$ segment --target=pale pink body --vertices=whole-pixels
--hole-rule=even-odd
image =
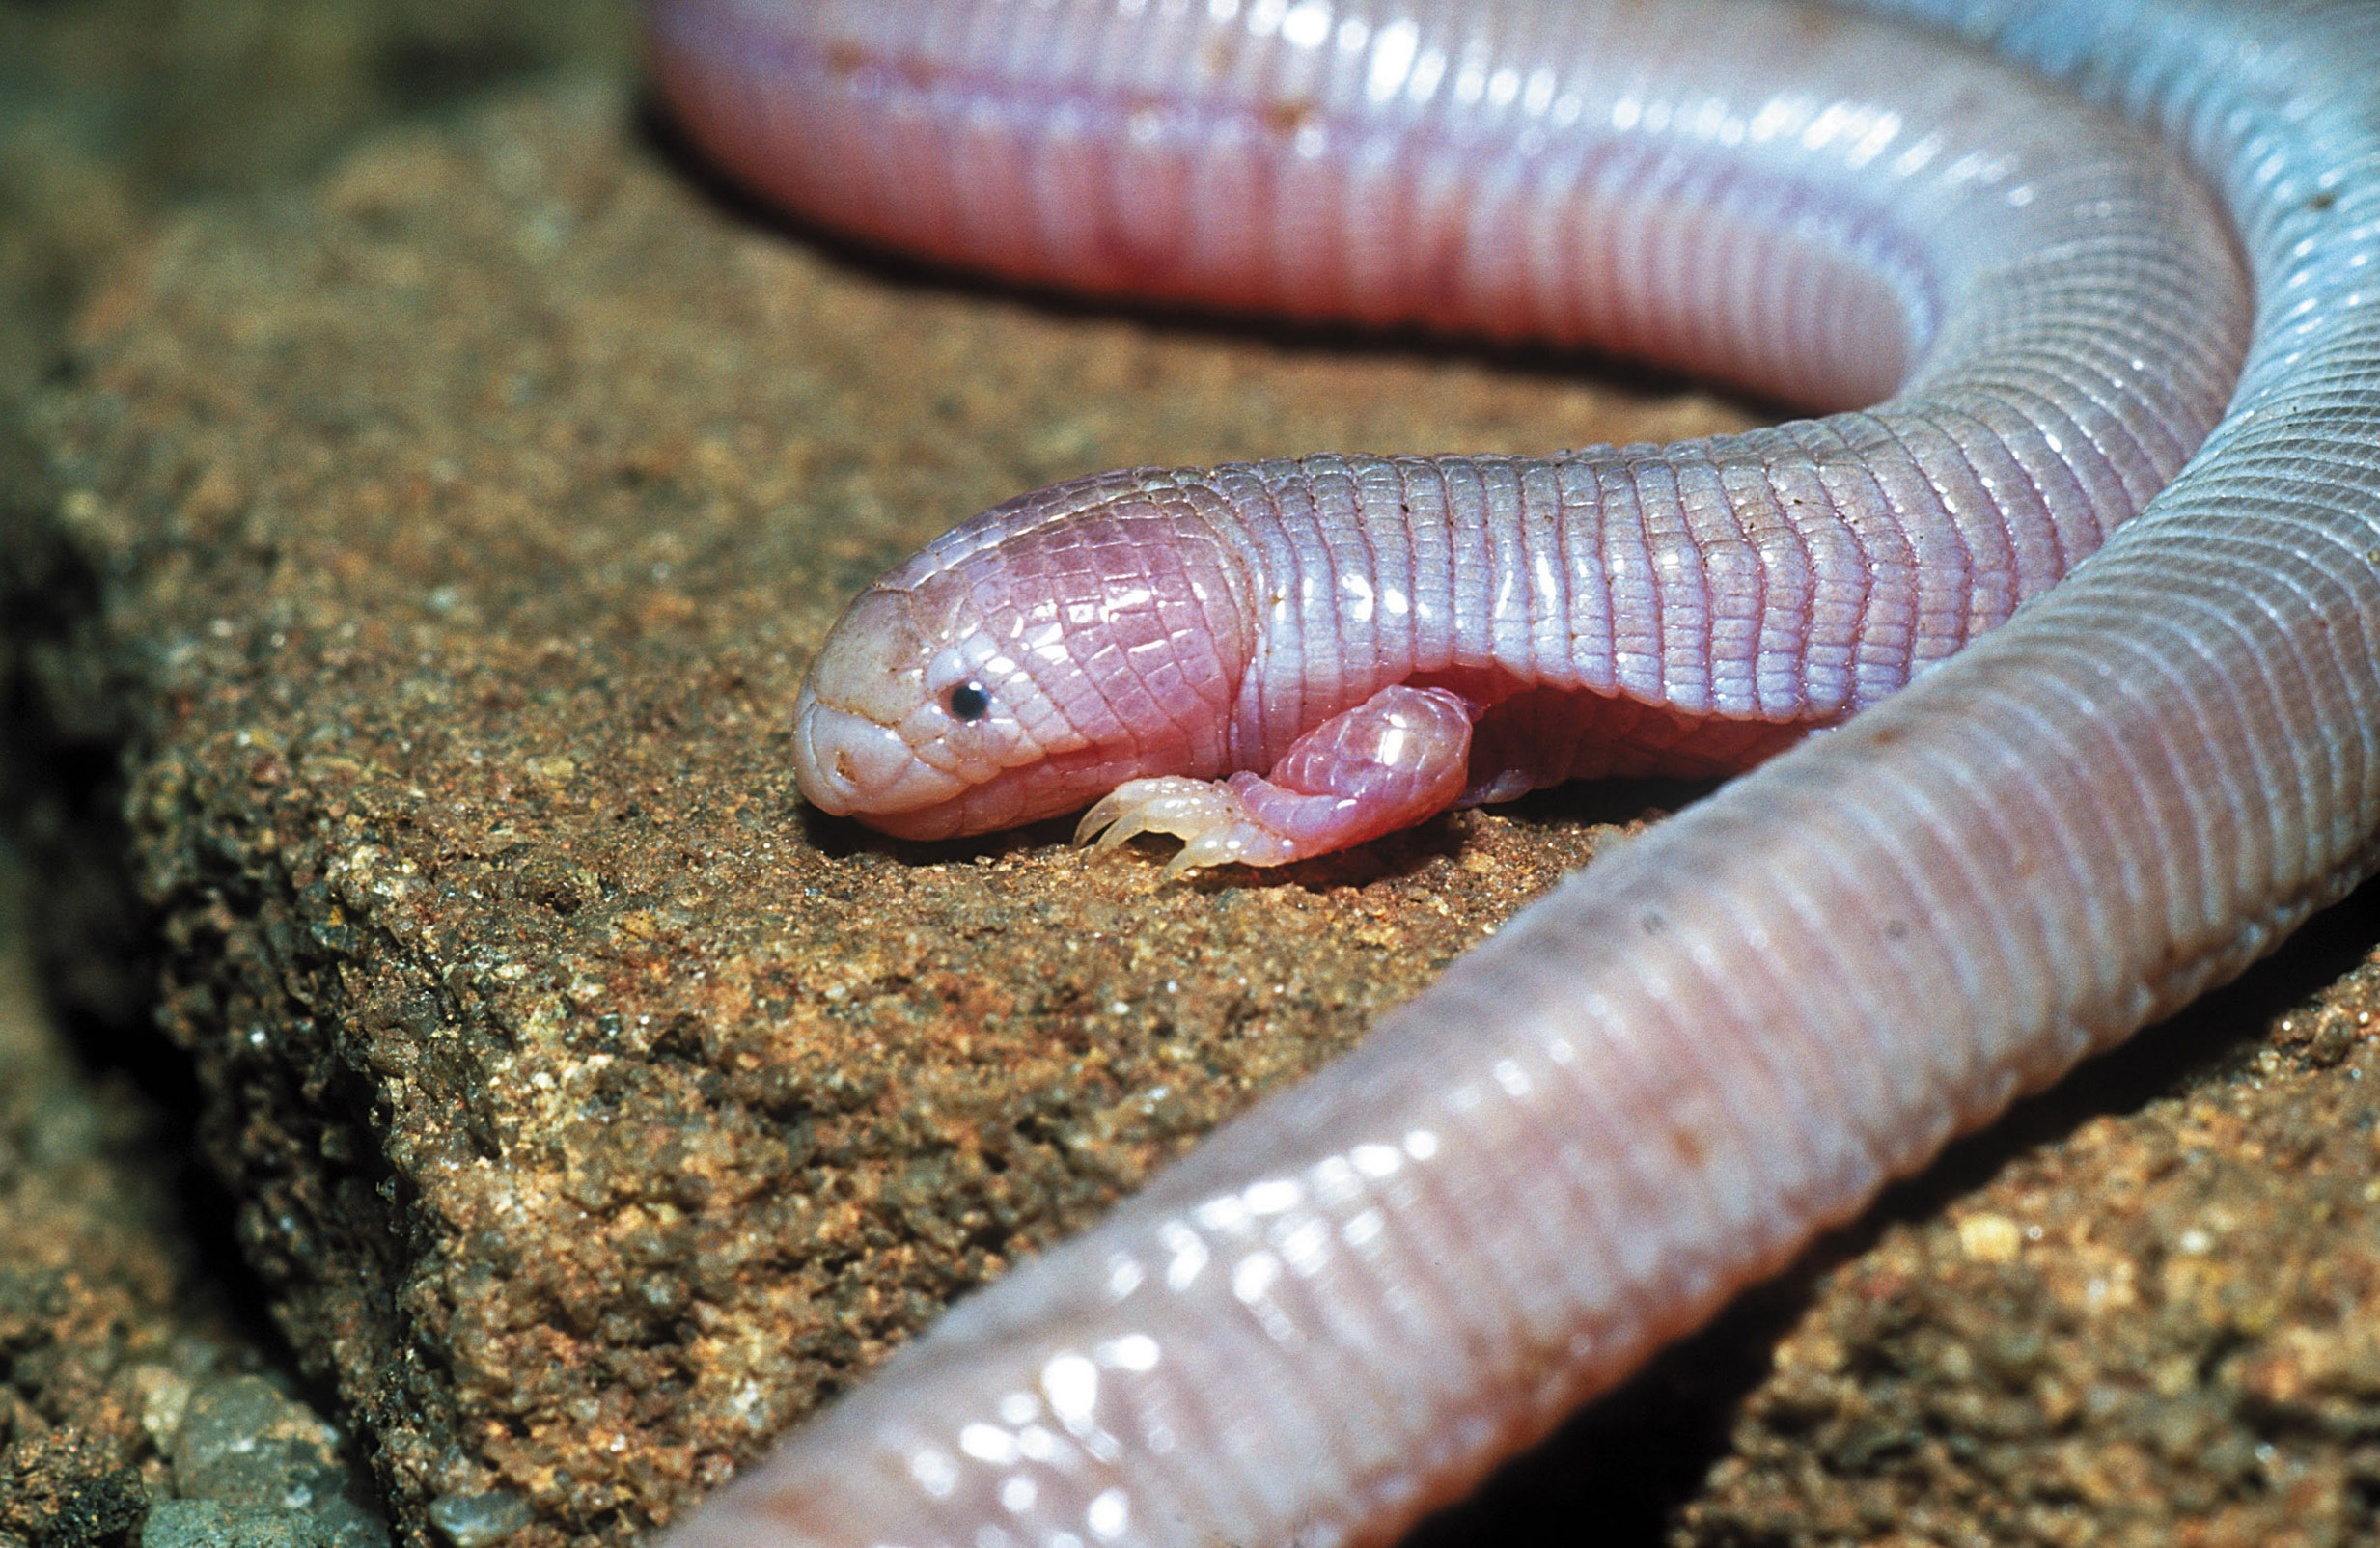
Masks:
[[[815,666],[795,729],[805,790],[895,831],[950,835],[1070,809],[1135,779],[1116,816],[1231,845],[1344,840],[1296,812],[1300,781],[1370,821],[1390,804],[1363,782],[1486,796],[1584,768],[1755,755],[1875,704],[1564,882],[1321,1077],[1232,1122],[1099,1227],[970,1299],[681,1530],[683,1545],[1330,1544],[1383,1541],[1970,1126],[2243,964],[2368,868],[2380,808],[2380,335],[2366,263],[2380,221],[2380,6],[2308,0],[2229,8],[2213,0],[1883,0],[2063,72],[2185,142],[2230,210],[2264,307],[2234,398],[2223,401],[2243,336],[2226,245],[2193,188],[2105,123],[1863,24],[1748,7],[1428,0],[655,0],[650,11],[662,81],[701,142],[756,185],[865,235],[1021,276],[1187,299],[1605,341],[1827,407],[1898,390],[1874,411],[1679,449],[1600,449],[1543,460],[1349,458],[1101,477],[1028,497],[960,527],[862,595]],[[1472,733],[1459,785],[1425,755]],[[2068,172],[2134,191],[2062,197]]]
[[[1823,406],[1898,393],[1875,409],[1670,447],[1595,448],[1550,457],[1347,457],[1103,475],[1024,497],[957,529],[878,583],[821,652],[796,714],[796,771],[813,802],[911,837],[976,832],[1101,802],[1093,824],[1183,835],[1179,865],[1282,862],[1356,843],[1443,810],[1584,775],[1733,770],[1882,698],[2040,593],[2168,482],[2220,413],[2246,342],[2245,290],[2220,219],[2175,157],[2011,74],[1903,68],[1896,35],[1788,9],[1736,6],[1718,36],[1689,14],[1512,3],[1425,7],[1448,59],[1560,61],[1513,89],[1537,111],[1468,109],[1381,69],[1400,20],[1424,58],[1406,0],[1340,0],[1333,25],[1373,41],[1330,83],[1280,29],[1255,38],[1248,15],[1182,26],[1181,56],[1226,60],[1178,81],[1127,41],[1143,14],[1106,0],[779,7],[751,1],[661,10],[662,70],[705,138],[795,207],[939,257],[1177,298],[1597,343]],[[757,137],[760,103],[803,128],[791,142]],[[942,713],[960,684],[985,698],[974,719]],[[1230,187],[1193,212],[1170,201]],[[1126,140],[1093,153],[1106,119]]]

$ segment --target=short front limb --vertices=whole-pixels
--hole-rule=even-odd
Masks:
[[[1215,782],[1170,776],[1126,781],[1089,811],[1078,829],[1077,843],[1093,838],[1103,850],[1146,831],[1182,838],[1183,847],[1167,866],[1167,875],[1228,862],[1267,867],[1339,850],[1422,821],[1455,804],[1465,788],[1474,709],[1451,690],[1394,685],[1314,728],[1298,739],[1266,776],[1244,771]]]

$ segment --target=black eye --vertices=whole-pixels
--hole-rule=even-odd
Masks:
[[[948,690],[945,699],[946,707],[951,716],[961,722],[975,722],[989,714],[990,699],[987,691],[979,683],[968,681],[955,685]]]

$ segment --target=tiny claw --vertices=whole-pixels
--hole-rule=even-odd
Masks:
[[[1249,846],[1244,837],[1233,828],[1206,830],[1185,838],[1182,847],[1168,863],[1162,871],[1162,880],[1176,879],[1192,871],[1243,861]]]
[[[1179,879],[1195,870],[1214,862],[1200,858],[1200,845],[1194,842],[1186,842],[1165,865],[1160,873],[1160,880],[1169,882]]]
[[[1074,833],[1072,843],[1079,847],[1098,839],[1098,849],[1105,850],[1121,842],[1111,830],[1123,815],[1127,804],[1121,797],[1124,787],[1119,787],[1096,803],[1085,813]]]
[[[1111,815],[1109,822],[1092,846],[1094,853],[1105,853],[1119,848],[1128,841],[1150,828],[1150,822],[1147,813],[1139,810],[1125,810]]]

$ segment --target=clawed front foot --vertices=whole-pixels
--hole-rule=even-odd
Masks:
[[[1464,790],[1473,708],[1450,690],[1395,685],[1315,728],[1295,742],[1267,777],[1241,771],[1219,783],[1168,775],[1127,781],[1092,808],[1078,828],[1076,840],[1107,850],[1146,831],[1178,836],[1184,845],[1164,870],[1169,878],[1198,868],[1232,863],[1269,867],[1341,849],[1421,821],[1453,805]]]
[[[1287,836],[1271,831],[1255,818],[1232,783],[1200,781],[1176,775],[1127,781],[1088,811],[1074,836],[1078,844],[1095,841],[1094,850],[1107,851],[1141,834],[1154,832],[1181,838],[1184,845],[1168,863],[1163,873],[1168,880],[1194,869],[1232,863],[1272,867],[1299,857]]]

